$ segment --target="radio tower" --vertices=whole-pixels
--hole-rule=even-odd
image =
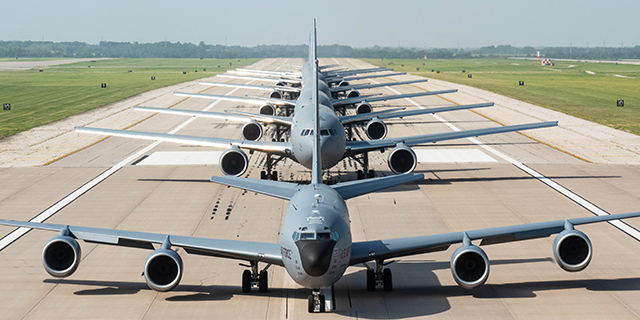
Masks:
[[[426,60],[427,59],[426,44],[425,42],[424,57],[422,58]]]

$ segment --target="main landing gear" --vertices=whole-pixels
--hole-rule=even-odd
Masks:
[[[385,263],[381,260],[376,260],[375,270],[365,263],[364,264],[367,269],[366,274],[366,279],[367,291],[375,291],[377,286],[379,285],[383,287],[384,291],[392,291],[392,274],[390,269],[384,267],[384,266],[394,262]]]
[[[265,165],[267,169],[266,171],[261,171],[260,175],[260,179],[265,180],[270,180],[277,181],[278,179],[278,172],[273,170],[272,170],[275,165],[285,157],[275,157],[270,154],[266,154],[266,161]]]
[[[308,296],[308,311],[309,313],[313,313],[317,311],[323,314],[326,310],[326,303],[325,296],[321,294],[319,289],[313,289],[312,294]]]
[[[268,264],[262,271],[258,272],[258,265],[256,261],[251,261],[249,265],[239,264],[243,266],[251,268],[251,270],[245,270],[242,275],[242,293],[249,293],[253,287],[258,287],[259,292],[263,293],[268,291],[268,274],[267,270],[272,264]]]
[[[373,169],[369,169],[369,165],[368,152],[367,154],[366,152],[359,155],[350,156],[353,160],[362,165],[363,169],[364,170],[357,170],[357,178],[358,180],[375,177],[375,172]]]

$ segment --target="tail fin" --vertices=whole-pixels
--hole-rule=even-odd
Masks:
[[[322,163],[320,151],[320,126],[318,88],[318,63],[316,51],[317,42],[316,39],[316,20],[314,19],[313,31],[311,35],[310,52],[310,63],[312,63],[314,72],[312,83],[313,91],[313,100],[312,102],[314,110],[314,137],[313,154],[312,173],[311,184],[322,184]]]

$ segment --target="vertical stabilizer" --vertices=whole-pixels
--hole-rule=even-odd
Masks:
[[[312,103],[314,110],[314,139],[313,152],[312,175],[311,184],[322,184],[322,166],[320,150],[320,123],[319,110],[318,87],[318,64],[316,48],[317,48],[316,31],[316,20],[314,19],[313,29],[310,44],[310,62],[313,66],[313,99]]]

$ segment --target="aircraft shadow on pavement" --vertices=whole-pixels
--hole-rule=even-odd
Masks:
[[[479,288],[468,290],[455,285],[441,285],[434,271],[436,270],[449,269],[449,262],[401,261],[388,266],[393,271],[394,287],[392,292],[383,292],[380,287],[374,292],[367,292],[365,282],[366,276],[364,268],[356,272],[347,275],[336,285],[337,307],[335,313],[346,316],[369,319],[401,319],[436,314],[448,311],[451,307],[448,298],[469,296],[479,299],[527,298],[537,298],[536,292],[554,290],[579,289],[583,288],[590,291],[640,291],[640,278],[562,280],[564,281],[545,281],[523,282],[500,284],[491,284],[491,275],[486,285]],[[549,262],[555,264],[553,259],[549,258],[533,259],[491,260],[491,266],[527,263]],[[491,272],[500,272],[495,269]]]

